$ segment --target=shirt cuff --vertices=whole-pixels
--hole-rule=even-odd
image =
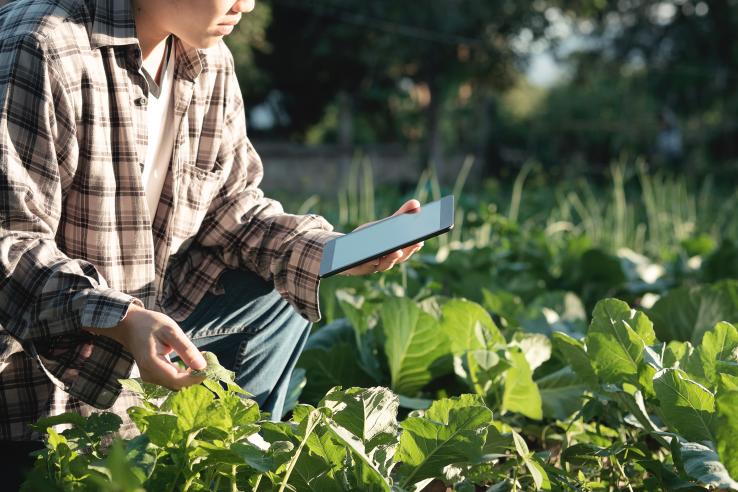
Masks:
[[[133,366],[133,358],[122,346],[111,338],[89,334],[79,330],[72,333],[67,332],[45,340],[52,343],[37,355],[42,368],[53,383],[74,397],[99,409],[109,408],[116,400],[121,390],[118,380],[127,378]],[[106,329],[116,326],[127,314],[132,303],[143,306],[142,302],[134,297],[106,287],[82,290],[75,296],[76,312],[74,324],[79,323],[78,327]],[[58,322],[69,324],[69,319]],[[55,329],[51,333],[65,330]]]
[[[93,336],[89,343],[80,347],[81,352],[77,367],[68,367],[62,373],[60,378],[65,386],[65,390],[72,396],[99,409],[107,409],[114,404],[122,390],[119,380],[126,379],[130,376],[134,363],[132,356],[118,343],[106,337]]]
[[[83,340],[78,337],[57,342],[51,351],[44,354],[35,354],[40,366],[52,383],[73,397],[98,409],[106,409],[114,404],[122,389],[118,381],[129,377],[133,366],[133,360],[130,354],[124,350],[122,346],[108,337],[90,335]]]
[[[86,292],[86,296],[85,303],[80,313],[80,326],[87,328],[102,328],[100,329],[112,328],[119,324],[125,317],[131,305],[136,304],[143,307],[143,303],[139,300],[132,296],[109,288],[100,288],[96,289],[91,289]]]
[[[293,305],[302,316],[312,322],[320,321],[321,315],[319,305],[319,274],[323,248],[328,241],[344,235],[340,233],[321,230],[313,230],[303,233],[295,242],[289,260],[286,279],[286,288]]]

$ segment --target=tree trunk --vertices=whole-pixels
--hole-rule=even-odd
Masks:
[[[499,154],[497,149],[496,140],[493,135],[492,116],[495,111],[495,101],[492,95],[485,90],[480,88],[482,93],[479,97],[478,105],[479,117],[479,126],[476,138],[475,165],[476,171],[474,174],[480,177],[489,175],[494,173],[494,169],[488,169],[493,166],[498,166],[499,162],[497,158]],[[489,148],[492,146],[496,148]]]
[[[342,150],[348,150],[350,154],[354,141],[353,112],[353,99],[351,95],[344,91],[341,91],[337,97],[338,109],[339,113],[338,120],[338,143]]]
[[[442,137],[440,129],[440,120],[443,103],[442,98],[442,92],[439,86],[435,80],[431,80],[428,85],[430,94],[430,100],[426,110],[426,138],[423,152],[421,165],[425,168],[431,168],[440,179],[444,175],[445,169]]]

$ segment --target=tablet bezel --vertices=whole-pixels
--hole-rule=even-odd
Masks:
[[[441,210],[439,216],[439,228],[431,233],[414,239],[399,246],[387,249],[375,255],[361,259],[337,269],[333,269],[333,260],[335,248],[335,242],[345,236],[330,240],[324,247],[321,262],[319,278],[326,278],[385,255],[391,252],[425,240],[447,232],[453,228],[454,224],[454,200],[453,195],[447,195],[439,200]],[[381,222],[392,220],[393,217],[388,217],[366,227],[379,226]]]

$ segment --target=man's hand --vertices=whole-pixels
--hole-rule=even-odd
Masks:
[[[390,269],[395,265],[406,261],[423,246],[424,242],[420,242],[392,252],[380,258],[365,263],[345,271],[343,275],[362,275],[386,271]],[[418,200],[412,199],[403,204],[392,216],[394,216],[405,213],[416,213],[420,211],[421,204]],[[357,230],[375,223],[371,222],[358,227]]]
[[[206,377],[192,375],[191,370],[203,370],[206,366],[206,361],[195,346],[188,338],[174,320],[162,313],[148,310],[132,303],[125,317],[117,326],[108,329],[84,328],[93,334],[107,336],[121,343],[133,356],[139,368],[141,376],[144,381],[160,385],[175,390],[202,382]],[[171,362],[167,356],[172,352],[176,353],[189,368],[185,371]]]

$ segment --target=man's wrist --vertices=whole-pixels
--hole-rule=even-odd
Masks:
[[[108,328],[83,327],[83,329],[96,335],[106,336],[114,340],[122,345],[127,346],[125,335],[129,332],[131,316],[138,311],[146,310],[145,308],[134,302],[130,304],[126,312],[120,322],[115,326]]]

